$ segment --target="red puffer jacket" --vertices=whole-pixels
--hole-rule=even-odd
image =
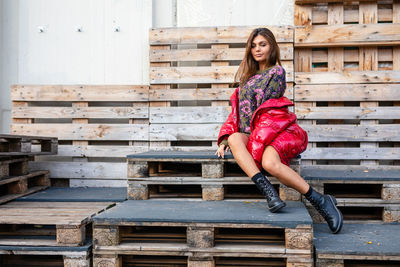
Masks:
[[[254,113],[251,120],[251,132],[247,146],[248,150],[254,159],[258,167],[261,169],[262,156],[265,148],[269,145],[273,146],[279,154],[282,162],[289,166],[290,160],[301,153],[306,149],[308,141],[307,133],[296,123],[297,118],[295,114],[289,111],[287,107],[295,105],[290,100],[285,97],[275,99],[270,99],[264,102]],[[232,110],[228,118],[219,131],[218,144],[223,140],[228,138],[232,134],[238,131],[238,122],[239,118],[238,109],[238,88],[231,97],[231,102]]]

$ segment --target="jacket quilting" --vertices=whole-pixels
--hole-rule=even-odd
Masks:
[[[259,168],[261,169],[262,156],[265,148],[269,145],[273,146],[279,154],[282,162],[289,166],[290,160],[306,150],[308,139],[307,134],[297,123],[297,116],[287,108],[294,105],[290,100],[285,97],[267,100],[261,105],[257,109],[254,113],[251,120],[251,132],[247,146],[247,148]],[[238,131],[238,121],[239,117],[238,110],[238,90],[237,88],[231,97],[231,102],[232,110],[226,121],[221,127],[218,138],[218,146],[222,140],[227,139],[232,134]]]

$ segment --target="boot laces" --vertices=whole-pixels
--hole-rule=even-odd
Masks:
[[[327,209],[323,209],[320,204],[315,198],[311,197],[309,201],[311,202],[311,203],[316,209],[324,218],[328,218],[330,215]]]
[[[261,178],[258,182],[260,182],[260,183],[265,191],[266,191],[267,195],[266,197],[269,199],[271,199],[274,195],[275,197],[275,193],[272,185],[268,185],[268,184],[265,180]]]

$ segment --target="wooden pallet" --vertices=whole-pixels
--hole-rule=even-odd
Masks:
[[[340,235],[332,235],[325,225],[316,224],[314,227],[314,241],[316,260],[316,267],[342,267],[346,266],[357,267],[363,267],[372,266],[376,267],[399,266],[400,264],[399,241],[398,237],[400,229],[399,225],[393,224],[380,225],[366,224],[345,224]]]
[[[251,27],[212,27],[166,28],[150,29],[150,90],[149,94],[150,108],[150,129],[149,136],[151,149],[172,149],[189,151],[214,148],[220,126],[226,119],[230,111],[229,98],[234,91],[234,75],[244,55],[246,41],[251,31],[258,26]],[[281,51],[282,64],[287,73],[287,87],[286,96],[293,100],[293,28],[289,26],[267,26],[275,35]]]
[[[48,247],[63,246],[80,246],[84,244],[90,236],[91,231],[90,227],[93,216],[103,211],[114,203],[100,202],[25,202],[20,201],[18,202],[11,202],[0,206],[0,227],[1,231],[0,246],[44,246]]]
[[[53,155],[57,154],[58,144],[57,138],[47,137],[30,136],[14,135],[0,134],[0,156],[12,156],[31,155],[29,156],[38,155]]]
[[[10,246],[0,246],[0,266],[5,267],[37,267],[48,266],[81,267],[91,267],[91,244],[87,244],[83,246],[71,248],[69,247],[44,247]]]
[[[195,266],[208,267],[212,266],[219,267],[229,267],[227,266],[244,267],[254,266],[261,267],[279,267],[279,266],[283,267],[287,264],[285,259],[281,259],[277,258],[275,259],[257,258],[235,257],[216,257],[208,259],[200,259],[195,257],[177,256],[156,256],[134,255],[133,256],[127,255],[121,255],[121,261],[120,266],[128,266],[155,267],[153,266],[162,267],[180,267]],[[101,258],[97,258],[95,266],[101,266],[102,262]]]
[[[311,1],[295,1],[295,94],[296,105],[295,110],[301,125],[308,131],[310,144],[308,149],[302,154],[303,164],[316,168],[333,168],[326,165],[339,165],[338,168],[362,168],[367,167],[371,169],[388,168],[400,170],[398,165],[399,145],[399,111],[400,95],[397,89],[400,82],[400,36],[396,33],[400,31],[400,3],[395,1]]]
[[[227,154],[224,159],[219,159],[215,156],[215,152],[207,151],[188,152],[156,151],[151,151],[143,153],[135,154],[127,156],[128,162],[128,189],[127,193],[128,199],[171,198],[189,198],[187,197],[201,198],[204,200],[222,200],[226,198],[263,198],[249,178],[240,170],[231,154]],[[281,196],[285,200],[300,200],[300,194],[296,191],[280,184],[273,178],[273,183],[276,184]],[[300,157],[292,160],[291,167],[300,173]]]
[[[16,176],[9,176],[5,178],[0,179],[0,204],[4,203],[29,194],[42,190],[50,186],[49,171],[35,171],[24,175]]]
[[[188,257],[188,266],[215,266],[215,258],[218,258],[217,262],[224,258],[265,258],[267,263],[269,259],[283,259],[287,266],[312,266],[312,230],[311,219],[300,202],[288,202],[288,212],[277,215],[268,212],[265,208],[265,204],[257,203],[209,202],[161,201],[151,200],[147,201],[135,200],[129,200],[94,218],[93,236],[94,240],[94,266],[121,266],[122,255],[156,256],[155,260],[159,256]]]
[[[303,172],[304,177],[314,189],[321,193],[333,195],[337,200],[339,209],[343,212],[344,218],[347,222],[353,221],[362,222],[400,222],[400,182],[398,172],[394,172],[389,170],[371,171],[366,170],[362,171],[349,170],[349,171],[332,170],[328,171],[310,171],[306,169]],[[322,217],[312,208],[308,202],[303,199],[312,216],[314,222],[323,222]]]
[[[59,141],[58,155],[53,157],[39,156],[31,166],[33,170],[48,169],[51,173],[51,178],[65,186],[126,186],[125,176],[124,159],[127,154],[148,151],[148,86],[126,85],[16,85],[11,87],[11,95],[13,106],[11,132],[15,134],[50,135],[58,137]]]

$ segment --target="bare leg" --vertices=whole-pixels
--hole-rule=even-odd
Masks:
[[[302,194],[308,193],[309,186],[305,180],[302,177],[289,167],[281,162],[280,157],[278,153],[273,146],[268,146],[264,151],[262,159],[262,165],[265,170],[269,173],[275,177],[282,183],[287,186],[295,189]]]
[[[245,134],[241,133],[235,133],[231,135],[230,135],[228,139],[228,143],[234,157],[237,163],[246,174],[251,178],[256,174],[260,172],[250,153],[248,152],[247,148],[248,138]]]

